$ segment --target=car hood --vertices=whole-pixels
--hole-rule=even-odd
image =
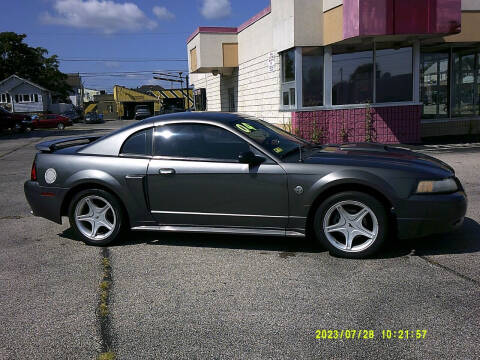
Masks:
[[[310,152],[307,151],[304,161],[306,163],[321,163],[334,161],[351,160],[355,163],[362,162],[362,165],[369,165],[364,162],[369,162],[373,165],[378,164],[396,166],[422,168],[426,170],[430,169],[435,171],[442,170],[453,174],[455,173],[453,168],[447,164],[433,157],[406,149],[389,146],[383,144],[367,143],[351,143],[353,144],[335,145],[326,145],[321,147],[315,148]]]

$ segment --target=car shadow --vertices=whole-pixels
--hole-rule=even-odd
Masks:
[[[115,248],[143,244],[158,246],[172,246],[250,250],[255,250],[273,252],[280,252],[279,256],[284,257],[295,256],[296,253],[321,253],[327,251],[318,245],[310,238],[289,238],[269,236],[251,236],[216,234],[171,233],[136,231],[127,231],[116,241],[108,246]],[[466,218],[462,227],[455,232],[421,238],[404,240],[397,239],[389,241],[377,254],[369,259],[385,259],[402,257],[407,255],[422,256],[458,254],[464,254],[480,252],[480,224],[471,218]],[[70,227],[58,235],[62,237],[77,241]]]

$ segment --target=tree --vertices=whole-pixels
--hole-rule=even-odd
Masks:
[[[58,56],[54,55],[48,57],[48,52],[45,48],[39,47],[34,48],[29,46],[23,42],[26,37],[26,34],[17,34],[13,32],[0,32],[0,81],[14,74],[31,81],[49,90],[62,101],[68,99],[68,92],[72,90],[70,86],[66,83],[67,75],[59,70]]]

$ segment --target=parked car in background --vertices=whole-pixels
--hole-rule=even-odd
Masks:
[[[0,130],[5,130],[10,129],[14,130],[23,131],[26,129],[25,122],[26,121],[30,120],[30,116],[26,115],[13,113],[1,107],[0,108]]]
[[[99,114],[95,112],[88,112],[85,116],[85,120],[83,121],[87,124],[103,123],[104,122],[103,118],[103,114]]]
[[[168,98],[163,100],[163,102],[161,110],[161,114],[175,113],[180,112],[185,112],[185,103],[184,99],[180,98]]]
[[[175,104],[167,104],[162,107],[161,113],[164,114],[175,113],[180,112],[184,112],[186,111],[184,107],[181,107]]]
[[[134,118],[135,120],[139,120],[144,119],[151,116],[152,115],[151,113],[148,105],[137,105],[135,108],[135,113]]]
[[[73,122],[68,117],[57,114],[46,114],[32,117],[31,124],[31,129],[44,128],[56,128],[62,131],[67,126],[73,125]]]
[[[74,109],[73,109],[60,114],[63,116],[67,117],[73,122],[80,122],[82,119],[82,117],[80,113]]]

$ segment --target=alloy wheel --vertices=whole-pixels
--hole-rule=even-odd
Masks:
[[[328,241],[336,248],[342,251],[352,253],[364,251],[374,243],[379,233],[379,227],[378,220],[374,212],[366,205],[358,201],[348,200],[341,201],[331,206],[326,213],[323,220],[323,231]]]
[[[90,195],[80,199],[76,205],[74,214],[76,226],[81,233],[90,240],[97,241],[103,240],[109,237],[114,232],[117,222],[115,212],[109,201],[102,197],[94,195]]]

